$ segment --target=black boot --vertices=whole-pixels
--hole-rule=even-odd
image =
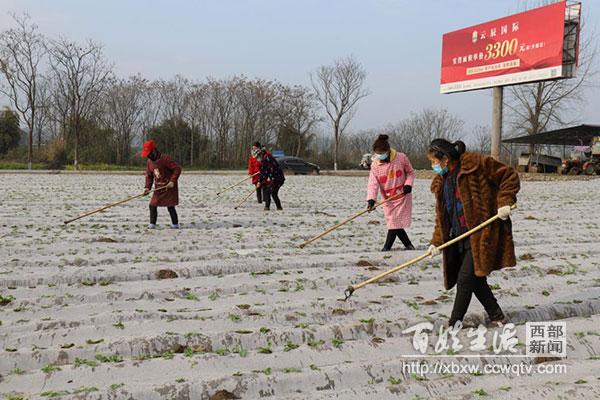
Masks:
[[[385,244],[381,251],[390,251],[392,247],[395,240],[397,234],[395,230],[388,230]]]
[[[278,211],[279,210],[283,210],[280,199],[279,200],[278,194],[279,188],[275,188],[277,189],[272,190],[271,196],[276,205]]]
[[[256,189],[257,200],[259,204],[262,203],[262,190],[260,187]]]
[[[263,185],[262,188],[262,199],[264,203],[264,211],[268,211],[270,210],[271,200],[271,192],[269,188],[265,185]]]
[[[405,250],[415,250],[415,249],[404,229],[400,229],[396,232],[399,238],[402,242],[405,248]]]

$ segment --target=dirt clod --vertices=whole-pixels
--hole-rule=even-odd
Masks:
[[[178,275],[175,271],[168,269],[162,269],[158,271],[156,275],[157,277],[157,279],[173,279],[178,277]]]
[[[241,399],[233,393],[226,390],[220,390],[216,392],[210,397],[210,400],[228,400]]]

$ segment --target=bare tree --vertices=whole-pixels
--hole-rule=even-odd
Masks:
[[[48,124],[52,139],[60,139],[64,142],[66,142],[69,126],[70,100],[61,88],[59,82],[50,75],[47,81],[48,93],[48,103],[45,109],[48,115]]]
[[[352,134],[349,138],[349,148],[357,155],[362,157],[362,155],[371,151],[372,145],[374,141],[377,137],[375,130],[370,129],[368,130],[361,130]],[[386,131],[385,127],[382,131]]]
[[[279,84],[279,90],[277,111],[280,124],[296,137],[295,157],[299,157],[302,150],[307,143],[313,133],[311,132],[313,128],[321,119],[318,115],[316,109],[316,96],[303,86],[296,86],[290,87]]]
[[[232,85],[235,95],[236,110],[234,114],[234,120],[235,126],[233,142],[233,147],[235,150],[235,159],[240,161],[247,157],[250,145],[253,141],[258,139],[265,143],[270,142],[269,138],[274,132],[278,121],[274,110],[277,97],[277,86],[274,82],[260,79],[250,80],[242,76],[233,78]]]
[[[28,128],[28,168],[32,168],[33,137],[35,128],[38,96],[38,81],[40,77],[39,67],[45,55],[44,37],[39,33],[35,24],[31,23],[30,18],[27,14],[20,16],[12,15],[17,27],[9,29],[0,34],[0,70],[6,81],[7,85],[0,85],[0,91],[9,98],[16,110],[20,113]]]
[[[517,132],[531,135],[543,132],[554,127],[560,127],[576,123],[580,107],[585,101],[585,91],[598,85],[595,79],[598,75],[600,68],[598,64],[598,36],[592,29],[588,29],[582,24],[581,35],[588,33],[587,38],[581,42],[577,76],[573,78],[543,81],[530,84],[517,85],[510,88],[510,95],[505,103],[510,113],[509,117],[511,121],[512,128]],[[529,151],[533,151],[532,146]]]
[[[176,75],[173,79],[168,81],[160,80],[157,83],[158,94],[159,94],[163,107],[163,117],[166,119],[182,119],[188,107],[188,89],[191,85],[190,81],[180,75]]]
[[[399,150],[408,155],[416,166],[421,167],[427,167],[426,151],[429,145],[433,139],[440,138],[451,140],[461,136],[464,122],[444,109],[426,109],[417,113],[412,113],[410,117],[403,120],[396,124],[389,125],[383,129],[383,132],[388,134],[393,145]]]
[[[106,97],[104,101],[105,111],[102,116],[104,123],[108,127],[115,133],[116,151],[116,161],[121,164],[128,163],[131,152],[132,142],[139,127],[140,127],[143,108],[145,104],[145,98],[144,98],[147,81],[139,76],[133,76],[126,80],[117,80],[106,90]]]
[[[491,149],[491,138],[489,133],[491,128],[488,126],[480,125],[476,125],[472,131],[471,141],[473,150],[483,154],[489,154]]]
[[[190,146],[190,165],[192,166],[194,162],[194,152],[197,151],[194,146],[196,145],[194,138],[197,136],[205,136],[208,129],[207,125],[207,93],[205,85],[198,83],[193,83],[188,93],[188,106],[184,115],[185,121],[189,124],[191,129]],[[198,149],[201,149],[201,144],[197,144]]]
[[[163,106],[159,93],[158,82],[153,82],[147,85],[143,94],[143,103],[144,105],[141,117],[142,141],[146,141],[148,139],[148,135],[151,129],[158,124],[162,114]]]
[[[349,123],[355,115],[357,103],[370,93],[364,86],[367,73],[363,66],[352,55],[335,61],[331,66],[322,65],[309,76],[318,100],[324,108],[327,115],[333,125],[334,141],[334,170],[338,169],[338,151],[342,135]]]
[[[449,140],[453,140],[461,135],[464,122],[457,117],[451,114],[445,109],[426,109],[418,113],[412,113],[410,118],[406,119],[403,132],[404,136],[399,141],[399,145],[406,141],[413,140],[416,146],[414,150],[421,151],[425,151],[433,139],[442,138]]]
[[[67,100],[69,108],[69,128],[75,141],[74,167],[78,169],[79,157],[79,146],[82,133],[82,124],[87,119],[99,108],[99,103],[112,75],[112,66],[105,60],[102,46],[90,40],[83,46],[62,38],[51,42],[48,47],[51,68],[53,72],[53,77],[57,84],[58,95]]]
[[[210,122],[211,130],[210,139],[214,146],[214,155],[210,154],[214,159],[216,165],[220,167],[230,160],[227,154],[227,147],[230,141],[234,123],[235,103],[235,85],[230,81],[209,79],[207,85],[207,90],[209,109]]]
[[[38,100],[36,102],[36,109],[34,121],[35,130],[36,130],[37,147],[39,151],[43,140],[44,132],[51,117],[51,97],[50,86],[51,82],[43,76],[37,83]]]

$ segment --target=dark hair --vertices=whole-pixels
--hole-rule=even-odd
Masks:
[[[261,148],[262,147],[260,143],[260,142],[257,141],[253,143],[253,147]]]
[[[451,160],[459,160],[461,155],[466,151],[466,146],[463,141],[458,140],[454,142],[451,142],[445,139],[439,138],[432,141],[429,146],[428,153],[438,159],[442,159],[445,155]]]
[[[388,141],[389,137],[388,135],[383,134],[378,136],[373,145],[373,151],[378,151],[376,150],[383,151],[389,151],[390,149],[390,145]]]

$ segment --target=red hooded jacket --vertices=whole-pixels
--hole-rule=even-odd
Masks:
[[[260,168],[261,164],[256,158],[251,155],[249,158],[248,163],[248,174],[251,175],[256,174],[254,173],[260,172]],[[255,186],[259,180],[259,176],[258,174],[252,177],[252,182]]]

